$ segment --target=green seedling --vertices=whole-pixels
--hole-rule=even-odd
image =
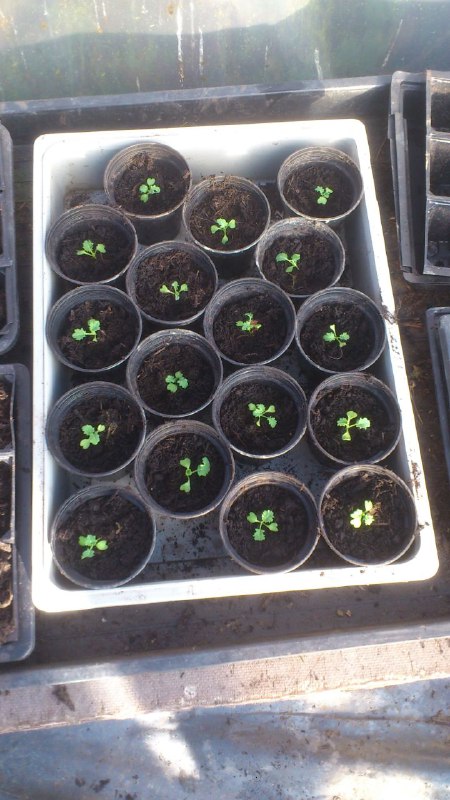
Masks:
[[[224,233],[220,242],[224,245],[230,240],[227,233],[229,229],[231,230],[236,228],[236,222],[234,218],[229,221],[223,218],[219,218],[215,220],[216,225],[215,223],[209,228],[212,234],[219,232]]]
[[[206,477],[209,473],[211,468],[209,459],[207,457],[203,457],[196,470],[191,470],[191,462],[190,458],[183,458],[179,463],[185,470],[186,482],[179,487],[181,491],[188,493],[191,491],[191,483],[190,479],[192,475],[196,474],[200,477]]]
[[[97,550],[98,551],[105,551],[109,548],[106,540],[102,539],[98,539],[95,535],[89,534],[86,536],[79,536],[78,542],[81,547],[85,548],[82,552],[81,559],[89,558],[93,558]]]
[[[106,249],[104,243],[99,243],[94,247],[94,243],[90,240],[84,240],[82,245],[82,249],[77,250],[76,254],[80,256],[88,256],[96,259],[97,253],[104,254],[106,253]]]
[[[299,269],[298,263],[301,257],[299,253],[294,253],[290,258],[286,252],[281,252],[277,254],[276,259],[275,259],[277,263],[289,263],[285,270],[286,273],[292,273],[294,269],[300,270]]]
[[[95,429],[91,424],[87,424],[80,427],[83,434],[85,434],[86,438],[83,438],[80,442],[80,447],[86,450],[92,445],[95,446],[100,443],[100,434],[106,430],[106,426],[100,423]]]
[[[248,312],[243,316],[247,317],[245,321],[240,320],[236,322],[236,326],[243,331],[252,333],[261,328],[262,324],[257,321],[253,319],[253,312]]]
[[[326,205],[330,197],[334,190],[328,187],[325,188],[321,186],[316,186],[315,190],[318,194],[317,203],[322,205]]]
[[[255,512],[250,512],[247,516],[247,520],[249,523],[257,525],[253,533],[253,539],[256,541],[265,541],[266,537],[264,529],[265,528],[269,531],[274,532],[278,532],[278,525],[275,520],[275,516],[272,510],[269,509],[262,511],[260,520]]]
[[[152,177],[148,177],[145,183],[139,186],[139,198],[142,202],[147,203],[151,195],[160,193],[161,189],[156,183],[156,180]]]
[[[346,343],[350,338],[349,334],[345,331],[340,334],[337,334],[335,324],[330,324],[329,329],[323,336],[323,340],[327,342],[336,342],[340,348],[346,347]]]
[[[370,428],[371,424],[370,419],[363,417],[358,417],[358,415],[354,410],[347,411],[346,417],[342,417],[337,420],[337,426],[346,428],[341,437],[343,441],[351,441],[350,429],[355,428],[359,430],[364,430]]]
[[[170,284],[173,290],[173,291],[164,283],[160,288],[160,293],[173,295],[177,302],[180,298],[181,294],[188,292],[189,289],[188,284],[185,283],[179,284],[178,281],[174,281]]]
[[[94,318],[90,318],[87,323],[88,331],[83,328],[77,328],[73,330],[72,334],[72,338],[77,341],[81,341],[88,337],[92,337],[92,341],[97,342],[97,333],[101,332],[100,322]]]
[[[166,387],[168,391],[172,393],[176,393],[179,388],[186,389],[189,385],[189,381],[185,377],[181,371],[177,371],[172,375],[168,375],[165,377]]]
[[[275,413],[275,406],[270,404],[267,408],[264,404],[258,403],[260,404],[249,403],[248,408],[252,413],[253,416],[256,420],[256,424],[259,428],[261,425],[261,420],[266,419],[267,423],[272,429],[276,427],[277,423],[276,417],[268,415]]]
[[[350,523],[355,529],[359,529],[362,525],[367,526],[371,526],[375,519],[375,511],[373,503],[369,500],[364,500],[364,509],[358,508],[350,513]]]

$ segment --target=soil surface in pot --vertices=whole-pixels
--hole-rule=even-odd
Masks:
[[[142,431],[141,418],[137,410],[122,398],[99,398],[81,402],[67,413],[60,427],[59,440],[61,450],[66,459],[75,467],[92,474],[100,473],[115,469],[128,460],[137,447]],[[100,424],[105,426],[105,431],[100,433],[100,442],[85,449],[80,446],[80,441],[86,438],[86,434],[80,429],[85,425],[91,425],[96,429]]]
[[[214,284],[213,277],[202,268],[188,252],[174,251],[157,254],[142,261],[137,272],[135,281],[136,301],[140,308],[150,316],[160,320],[177,321],[188,319],[196,314],[208,304],[214,292]],[[179,286],[186,284],[189,291],[181,292],[178,300],[175,299],[172,283],[176,281]],[[160,288],[165,285],[171,293],[162,293]]]
[[[296,404],[289,393],[273,383],[247,382],[237,386],[233,387],[223,401],[220,412],[220,421],[223,431],[231,443],[242,451],[252,454],[268,454],[280,451],[291,441],[295,434],[298,426],[299,418]],[[276,426],[272,428],[266,418],[256,419],[248,407],[249,403],[261,403],[268,407],[272,404],[276,410],[266,415],[276,419]]]
[[[140,396],[149,407],[161,413],[172,415],[188,414],[203,406],[213,394],[215,379],[213,370],[208,360],[195,348],[188,345],[171,344],[167,345],[152,353],[144,359],[137,374],[137,383]],[[188,381],[188,386],[184,387],[177,381],[171,381],[170,386],[177,388],[175,392],[169,390],[166,380],[167,375],[175,377],[176,372],[182,372],[182,377]]]
[[[167,212],[176,207],[181,203],[189,187],[189,170],[182,171],[168,160],[152,157],[147,151],[135,155],[131,158],[127,166],[118,176],[114,184],[113,191],[116,204],[127,212],[143,216],[155,216]],[[154,178],[156,186],[160,188],[160,192],[149,195],[147,202],[141,200],[140,186],[145,185],[148,178]]]
[[[253,364],[269,359],[279,352],[286,340],[287,332],[286,316],[282,307],[268,294],[250,294],[247,298],[229,302],[218,312],[213,325],[213,334],[216,345],[223,354],[240,363]],[[253,327],[250,331],[243,331],[236,323],[240,321],[246,323],[248,312],[253,314],[252,322],[260,324],[260,328]]]
[[[10,416],[11,412],[11,383],[4,381],[0,381],[0,449],[10,448],[12,445],[12,437],[11,420]]]
[[[71,309],[62,328],[61,335],[58,340],[58,345],[65,358],[73,364],[86,369],[101,369],[120,362],[132,349],[136,341],[137,331],[136,319],[124,308],[109,301],[92,301],[88,300]],[[100,329],[96,331],[95,336],[87,335],[83,340],[75,340],[72,335],[75,329],[83,329],[89,333],[88,321],[92,319],[100,323]]]
[[[0,542],[0,645],[9,640],[15,628],[13,620],[13,599],[12,549],[11,545]]]
[[[150,549],[153,537],[153,530],[146,512],[119,494],[112,494],[90,499],[71,512],[56,532],[55,541],[55,552],[62,566],[75,570],[82,575],[93,580],[119,581],[123,580],[137,569]],[[84,549],[79,543],[79,537],[94,534],[98,539],[107,541],[108,548],[103,551],[95,550],[95,556],[88,558],[80,558]]]
[[[278,486],[265,485],[250,489],[236,499],[229,511],[227,521],[227,531],[230,544],[242,558],[255,565],[263,567],[282,567],[289,564],[303,548],[308,538],[309,528],[309,517],[302,502],[295,493]],[[263,528],[265,541],[255,541],[253,537],[257,524],[248,522],[247,515],[253,511],[260,521],[263,510],[272,510],[279,531],[273,532]]]
[[[311,412],[311,421],[316,438],[326,452],[339,459],[349,464],[364,461],[375,456],[390,446],[397,436],[397,429],[388,412],[379,399],[371,392],[360,387],[349,385],[327,391],[322,394]],[[346,417],[349,410],[356,412],[359,417],[370,419],[370,427],[365,429],[349,428],[351,438],[350,442],[341,439],[346,429],[337,425],[337,419]],[[351,425],[357,421],[355,417]]]
[[[221,491],[225,480],[225,467],[222,456],[216,446],[203,436],[196,434],[176,434],[158,442],[146,460],[145,479],[149,493],[157,503],[173,512],[194,512],[205,508],[214,501]],[[205,456],[210,461],[210,473],[204,477],[195,474],[190,477],[191,488],[189,493],[180,490],[180,486],[186,482],[185,468],[180,465],[180,461],[187,458],[191,460],[191,469],[196,470]]]
[[[345,173],[339,168],[330,164],[317,162],[301,166],[294,170],[287,178],[284,185],[284,195],[289,204],[301,213],[313,218],[330,218],[338,216],[346,212],[351,206],[354,201],[354,195],[352,183]],[[317,186],[333,189],[332,193],[325,204],[318,203],[319,194],[314,190]]]
[[[316,235],[310,234],[301,237],[283,236],[276,240],[268,249],[264,256],[262,267],[264,275],[272,282],[277,284],[286,292],[292,294],[311,294],[326,288],[333,282],[337,271],[337,259],[335,250],[330,242],[318,233]],[[300,254],[298,265],[291,273],[286,273],[286,268],[290,266],[287,262],[276,263],[276,255],[285,252],[290,259],[295,254]]]
[[[368,473],[362,473],[355,477],[346,479],[337,485],[326,495],[322,504],[322,514],[327,535],[331,542],[341,553],[357,560],[371,564],[389,561],[402,552],[411,536],[411,503],[397,483],[386,477],[375,476]],[[375,509],[371,512],[375,518],[371,525],[362,525],[358,530],[350,524],[350,514],[357,509],[364,510],[364,501],[371,501]]]
[[[338,372],[356,370],[366,362],[372,352],[375,341],[374,331],[369,318],[356,304],[344,303],[323,304],[317,308],[305,322],[300,333],[300,342],[305,353],[313,362],[326,369]],[[330,331],[330,325],[334,325],[337,337],[345,332],[349,337],[342,346],[336,341],[329,342],[324,340],[324,335]]]
[[[130,260],[133,252],[133,243],[122,228],[111,223],[101,221],[97,223],[81,224],[66,232],[59,243],[56,254],[56,260],[61,271],[69,278],[86,283],[91,283],[107,280],[123,270]],[[97,244],[103,244],[105,248],[105,253],[96,252],[95,258],[89,255],[77,255],[77,251],[83,250],[83,242],[87,240],[92,242],[94,252]]]
[[[0,462],[0,536],[4,535],[9,531],[11,523],[12,482],[12,469],[10,463]]]
[[[267,220],[267,214],[266,209],[259,198],[250,191],[236,187],[225,180],[217,184],[217,189],[211,181],[213,188],[200,200],[191,213],[189,225],[192,234],[197,241],[210,248],[224,252],[237,250],[247,247],[257,240],[264,230]],[[210,227],[220,218],[229,221],[234,219],[236,223],[236,228],[227,230],[228,242],[222,244],[223,233],[219,231],[213,234]]]

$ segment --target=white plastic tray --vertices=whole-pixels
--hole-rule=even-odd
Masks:
[[[148,130],[41,135],[36,141],[34,152],[34,266],[33,529],[33,601],[39,609],[49,612],[203,598],[232,596],[427,579],[434,575],[439,565],[398,329],[394,319],[394,305],[365,128],[357,120],[334,120]],[[73,481],[57,466],[46,448],[44,434],[46,415],[54,402],[69,386],[69,372],[55,361],[44,337],[45,317],[61,289],[43,253],[46,231],[64,209],[65,196],[75,190],[101,190],[103,171],[112,155],[130,143],[159,140],[179,150],[189,163],[195,182],[212,173],[238,174],[260,182],[273,181],[280,165],[287,155],[302,146],[322,144],[337,147],[348,153],[360,166],[365,190],[363,200],[346,225],[345,234],[352,286],[370,295],[384,312],[389,343],[374,372],[392,388],[400,403],[404,431],[394,456],[386,464],[400,475],[412,489],[417,505],[420,533],[414,546],[398,564],[365,568],[346,566],[322,547],[305,566],[291,573],[261,576],[245,573],[226,556],[219,537],[216,513],[184,525],[166,518],[157,519],[157,544],[151,564],[135,582],[116,589],[86,590],[69,585],[54,568],[48,537],[51,522],[61,501],[84,483]],[[312,490],[317,497],[328,474],[318,467],[305,441],[291,454],[264,466],[297,474]],[[298,361],[294,352],[284,365],[302,382]],[[238,468],[237,478],[249,470]]]

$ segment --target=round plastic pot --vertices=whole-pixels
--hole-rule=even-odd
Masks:
[[[281,356],[287,349],[293,340],[295,325],[295,309],[291,300],[278,286],[267,281],[263,281],[257,278],[242,278],[224,285],[215,294],[206,309],[203,322],[205,335],[208,340],[217,350],[223,359],[234,365],[241,366],[250,366],[250,364],[238,361],[224,354],[217,346],[214,336],[214,324],[218,315],[225,306],[249,296],[265,296],[270,298],[273,305],[278,305],[283,309],[286,321],[286,335],[282,346],[270,357],[254,362],[260,365],[271,363]]]
[[[350,466],[333,475],[323,489],[319,503],[319,521],[322,535],[330,548],[339,556],[350,564],[361,566],[385,565],[396,561],[410,548],[416,537],[418,532],[416,507],[412,493],[402,479],[391,471],[376,465],[365,464]],[[368,526],[363,524],[357,529],[350,524],[350,514],[364,505],[364,501],[374,499],[367,482],[367,490],[361,490],[361,478],[371,481],[373,485],[377,484],[386,498],[396,498],[396,504],[400,510],[398,517],[387,533],[392,535],[387,550],[392,546],[392,551],[370,559],[361,556],[361,537],[377,536],[376,520],[377,512],[375,503],[374,521]],[[344,488],[349,493],[355,486],[355,501],[345,509],[345,518],[348,522],[347,534],[350,540],[345,552],[338,542],[330,526],[327,522],[328,514],[325,510],[330,503],[333,507],[331,515],[334,520],[342,508],[338,492]],[[386,532],[387,523],[383,522],[378,529],[378,534]],[[398,542],[393,540],[399,537],[400,528],[404,529]]]
[[[62,296],[54,305],[47,316],[46,329],[46,337],[54,355],[62,364],[76,371],[88,373],[101,373],[110,371],[123,363],[137,346],[142,334],[142,320],[138,309],[129,296],[117,288],[105,285],[92,284],[92,285],[79,287]],[[133,321],[135,326],[136,332],[135,340],[132,347],[118,360],[103,367],[88,368],[77,365],[68,360],[62,352],[58,342],[67,323],[67,319],[71,310],[87,301],[96,302],[108,302],[112,305],[125,310]]]
[[[299,238],[306,236],[314,236],[330,245],[333,251],[334,263],[334,272],[331,280],[325,285],[321,289],[334,285],[341,278],[345,265],[345,251],[341,239],[329,226],[322,222],[309,220],[296,217],[278,221],[269,228],[260,240],[255,250],[255,261],[258,271],[265,280],[271,280],[265,275],[263,266],[266,253],[277,240],[288,236]],[[292,298],[304,298],[313,293],[289,291],[282,289]],[[278,285],[275,281],[270,281]]]
[[[95,204],[89,204],[78,206],[63,213],[50,228],[46,237],[45,246],[46,257],[53,271],[65,280],[76,285],[108,284],[117,281],[126,271],[137,250],[138,243],[135,229],[125,215],[119,210],[105,205]],[[104,280],[96,279],[94,271],[92,281],[77,280],[66,275],[57,260],[58,249],[63,238],[71,232],[79,232],[81,242],[85,235],[83,231],[88,225],[100,223],[110,225],[121,231],[130,242],[130,255],[128,259],[115,274]]]
[[[128,390],[118,385],[101,381],[94,381],[73,388],[60,397],[52,408],[47,418],[46,429],[45,433],[47,445],[52,455],[60,466],[73,474],[91,478],[100,478],[118,475],[126,470],[135,458],[145,440],[146,428],[146,420],[144,412],[136,400]],[[132,454],[125,458],[123,462],[113,469],[100,472],[85,471],[72,465],[66,458],[61,449],[59,441],[59,434],[65,418],[70,411],[81,403],[97,400],[99,397],[107,399],[117,398],[128,402],[137,412],[140,419],[141,429],[138,443]]]
[[[142,316],[151,323],[167,327],[182,327],[190,325],[202,316],[206,306],[217,289],[218,283],[218,276],[215,266],[207,254],[198,247],[188,242],[175,241],[167,241],[157,243],[139,252],[131,263],[126,276],[126,288],[128,293],[139,308]],[[212,280],[214,288],[211,296],[203,306],[190,316],[180,320],[173,320],[154,317],[141,307],[137,296],[136,283],[143,262],[155,256],[173,253],[174,252],[185,253],[191,257],[200,271],[209,276]]]
[[[319,530],[317,510],[314,498],[306,486],[297,479],[289,475],[275,472],[264,472],[246,477],[237,483],[230,491],[226,497],[220,512],[219,530],[225,548],[231,558],[248,571],[258,574],[266,574],[292,571],[305,563],[312,554],[317,544],[319,537]],[[309,524],[305,541],[299,543],[298,551],[290,561],[284,564],[272,567],[255,564],[242,557],[230,543],[228,518],[231,508],[240,497],[251,489],[258,488],[264,485],[280,487],[293,493],[301,502],[307,514]],[[251,527],[249,523],[249,536],[252,536]],[[281,535],[280,530],[276,533],[267,535]]]
[[[187,420],[182,420],[165,424],[158,427],[148,436],[134,464],[134,476],[137,487],[145,503],[156,513],[179,519],[193,519],[204,515],[212,511],[220,505],[233,482],[235,469],[233,456],[231,450],[225,441],[212,427],[200,422]],[[192,511],[174,511],[169,508],[158,503],[149,492],[145,481],[146,463],[156,445],[168,437],[176,436],[182,434],[192,434],[204,437],[208,441],[213,444],[221,457],[225,467],[225,477],[220,491],[214,499],[206,507]]]
[[[347,373],[333,375],[325,380],[316,387],[309,400],[307,412],[307,427],[311,443],[319,459],[323,463],[334,466],[345,466],[364,462],[365,463],[374,464],[388,457],[393,451],[397,445],[401,434],[401,413],[397,400],[389,388],[381,381],[371,375],[364,373]],[[372,395],[384,410],[391,426],[396,430],[391,439],[384,448],[368,458],[357,460],[347,461],[334,456],[320,444],[314,430],[313,419],[314,411],[319,401],[328,394],[340,389],[348,389],[350,386],[359,389]],[[340,427],[335,429],[344,432],[344,428]],[[347,414],[345,409],[343,415]]]
[[[356,208],[363,197],[363,184],[360,170],[354,161],[345,153],[337,149],[326,147],[306,147],[291,154],[282,164],[277,175],[277,185],[285,209],[290,216],[292,214],[310,219],[318,219],[333,226],[340,225]],[[351,187],[351,199],[347,209],[342,213],[336,216],[317,216],[305,214],[288,202],[285,195],[285,187],[287,179],[294,173],[314,163],[328,166],[343,175]]]
[[[191,416],[201,411],[209,405],[222,381],[223,373],[223,368],[221,360],[216,351],[206,340],[203,336],[191,331],[173,329],[168,331],[161,331],[151,335],[144,340],[134,352],[128,362],[126,377],[128,387],[139,403],[146,411],[160,417],[174,419]],[[209,398],[200,406],[187,413],[179,414],[171,414],[166,411],[162,412],[151,407],[144,401],[139,392],[137,376],[143,361],[154,353],[177,345],[191,347],[208,362],[214,375],[214,388]]]
[[[187,195],[183,210],[183,224],[187,234],[193,242],[201,248],[213,259],[221,277],[226,278],[236,277],[243,274],[249,267],[253,253],[257,244],[267,229],[270,223],[270,208],[268,200],[260,188],[253,182],[243,177],[224,175],[206,179],[194,186]],[[221,192],[224,184],[232,186],[238,190],[248,192],[258,199],[266,219],[264,228],[256,238],[244,247],[236,249],[230,248],[226,250],[213,248],[196,239],[191,230],[191,218],[194,211],[201,202],[210,197]]]
[[[167,145],[157,142],[134,144],[118,152],[108,163],[104,175],[104,186],[108,199],[112,206],[116,206],[115,187],[117,181],[132,163],[137,155],[146,154],[155,161],[164,162],[171,166],[179,173],[180,178],[187,173],[188,177],[186,193],[191,185],[191,176],[188,164],[184,158],[179,152]],[[176,238],[181,222],[181,211],[185,196],[170,209],[162,213],[154,215],[133,213],[122,206],[121,209],[131,222],[136,230],[139,242],[145,244],[152,244],[157,241]]]
[[[87,487],[68,498],[57,511],[50,533],[50,543],[54,560],[60,572],[72,582],[82,587],[90,589],[112,588],[123,585],[138,576],[143,570],[151,559],[155,547],[156,539],[155,523],[149,510],[138,495],[130,490],[112,483],[104,483],[104,484]],[[110,495],[118,495],[128,501],[146,514],[148,519],[149,539],[149,544],[138,565],[125,577],[119,580],[101,580],[89,578],[81,572],[66,564],[59,558],[56,540],[57,532],[79,507],[91,500],[106,497]],[[113,525],[114,520],[110,520]]]
[[[288,452],[296,446],[304,435],[306,428],[306,415],[307,403],[305,395],[301,387],[290,375],[276,368],[261,366],[254,366],[241,369],[235,372],[227,378],[217,392],[212,405],[212,417],[213,425],[221,436],[227,441],[233,452],[247,460],[256,461],[263,461],[280,456]],[[240,448],[229,439],[222,428],[221,419],[222,406],[232,389],[246,383],[270,384],[286,392],[294,402],[298,413],[298,421],[295,432],[290,441],[282,448],[273,452],[261,454],[251,453]]]
[[[297,313],[296,321],[295,338],[301,357],[307,366],[326,374],[341,373],[346,370],[339,369],[339,360],[336,358],[336,366],[334,370],[325,367],[308,355],[304,349],[301,339],[304,326],[319,311],[325,306],[337,306],[342,305],[353,306],[363,313],[370,327],[372,334],[372,345],[369,353],[363,361],[352,366],[351,371],[364,371],[374,364],[383,351],[386,343],[386,330],[383,318],[375,303],[368,297],[362,293],[353,289],[341,287],[334,287],[314,294],[303,303]]]

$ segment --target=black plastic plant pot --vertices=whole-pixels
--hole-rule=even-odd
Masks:
[[[57,512],[50,532],[50,542],[54,560],[60,572],[73,583],[88,589],[112,588],[125,584],[138,576],[150,560],[155,546],[155,524],[150,511],[136,493],[115,484],[102,484],[83,489],[66,500]]]
[[[222,362],[216,351],[204,337],[194,332],[180,329],[173,329],[155,333],[143,340],[128,362],[127,367],[127,383],[130,390],[142,407],[148,412],[160,417],[175,419],[190,416],[199,412],[209,405],[222,381],[223,373]]]
[[[255,461],[262,461],[280,456],[290,451],[299,443],[306,430],[306,412],[307,404],[305,394],[297,382],[285,372],[271,367],[254,366],[242,369],[235,372],[226,379],[215,396],[212,407],[212,418],[214,426],[220,435],[224,437],[238,458]]]
[[[137,240],[135,228],[121,211],[104,205],[89,204],[78,206],[63,213],[48,231],[45,244],[46,257],[53,271],[68,282],[79,285],[97,283],[105,284],[114,282],[124,274],[137,250]]]
[[[322,536],[333,551],[347,562],[359,566],[384,565],[397,560],[411,547],[417,534],[417,516],[413,496],[407,485],[393,472],[378,466],[365,464],[346,468],[336,473],[324,487],[319,503],[319,518]]]
[[[259,574],[292,571],[306,562],[315,549],[319,536],[318,513],[312,493],[297,479],[284,473],[265,472],[246,477],[234,486],[225,499],[220,512],[220,533],[226,550],[233,559],[248,571]]]
[[[108,477],[123,472],[132,463],[144,442],[146,430],[146,421],[144,411],[128,390],[118,385],[100,381],[95,381],[71,389],[58,399],[48,415],[46,427],[46,439],[48,448],[59,465],[64,469],[74,474],[89,477]]]
[[[277,286],[267,281],[251,278],[244,278],[224,284],[213,297],[205,312],[204,319],[204,329],[206,337],[217,349],[222,358],[234,365],[241,366],[269,364],[282,355],[293,341],[295,323],[295,310],[291,299]]]
[[[362,372],[332,375],[316,387],[309,401],[307,415],[307,424],[310,440],[320,461],[334,466],[361,463],[376,463],[388,457],[398,444],[401,432],[401,412],[395,396],[385,384],[371,375]]]
[[[179,519],[189,519],[202,516],[212,511],[219,506],[231,486],[234,476],[234,461],[230,448],[212,427],[200,422],[183,420],[169,423],[158,427],[148,436],[135,462],[134,469],[135,482],[142,497],[154,512]]]
[[[157,142],[147,142],[134,144],[120,151],[109,161],[104,174],[104,188],[110,203],[123,211],[134,225],[140,244],[152,244],[157,241],[175,238],[180,227],[182,206],[191,184],[191,176],[188,164],[180,153],[167,145]]]
[[[212,258],[222,278],[232,278],[243,274],[250,267],[251,257],[258,242],[270,224],[270,207],[266,196],[256,184],[243,177],[226,175],[209,178],[199,183],[190,190],[183,208],[183,222],[187,235]],[[227,227],[221,227],[224,223],[234,223]]]
[[[278,221],[267,230],[256,247],[255,260],[257,268],[263,278],[278,285],[289,295],[294,298],[303,298],[335,284],[341,278],[345,264],[345,252],[341,239],[329,226],[321,222],[314,222],[296,217]]]
[[[335,287],[317,293],[306,300],[297,312],[295,338],[301,356],[306,365],[326,374],[365,370],[372,366],[382,353],[386,343],[386,330],[384,320],[375,303],[361,292],[347,288]]]
[[[139,252],[133,260],[127,272],[126,281],[127,292],[139,308],[143,317],[153,324],[168,327],[180,327],[190,325],[200,317],[217,289],[218,279],[216,268],[207,254],[196,246],[188,242],[169,241],[158,243]]]
[[[77,288],[62,296],[51,309],[47,317],[46,330],[47,340],[56,358],[64,365],[74,370],[87,373],[96,373],[106,372],[115,368],[124,362],[138,345],[142,332],[142,319],[138,309],[130,297],[119,289],[106,285],[91,285]]]
[[[285,208],[288,214],[300,215],[309,219],[319,219],[331,225],[340,225],[356,208],[363,197],[363,186],[362,177],[358,166],[347,154],[337,149],[326,147],[306,147],[291,154],[280,167],[277,178],[277,185]]]

